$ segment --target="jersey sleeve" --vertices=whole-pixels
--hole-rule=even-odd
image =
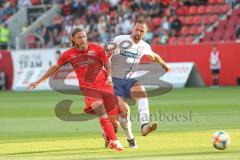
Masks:
[[[106,43],[105,48],[106,52],[109,52],[107,53],[111,52],[111,53],[115,51],[117,48],[118,50],[119,42],[120,44],[119,40],[120,40],[119,36],[117,36],[113,38]]]
[[[98,53],[100,59],[102,60],[104,64],[108,61],[108,59],[107,55],[106,55],[103,47],[99,46],[98,51],[99,55]]]
[[[146,43],[146,44],[143,49],[143,55],[147,55],[152,56],[154,55],[152,50],[149,44]]]
[[[60,66],[66,64],[68,62],[69,58],[69,52],[64,52],[60,57],[57,62],[59,66],[60,64]]]

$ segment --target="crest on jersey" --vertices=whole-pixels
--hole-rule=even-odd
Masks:
[[[94,51],[88,51],[89,56],[90,55],[94,55]]]

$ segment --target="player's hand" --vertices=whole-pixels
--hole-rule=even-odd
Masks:
[[[165,71],[167,72],[171,70],[171,67],[168,65],[166,64],[162,66]]]
[[[112,78],[108,77],[106,81],[106,84],[110,86],[113,86]]]
[[[40,82],[32,82],[32,84],[31,82],[27,88],[28,91],[30,91],[35,88],[36,88],[39,83]]]

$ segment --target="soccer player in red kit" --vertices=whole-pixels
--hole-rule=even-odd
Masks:
[[[113,118],[117,116],[118,112],[117,100],[114,94],[112,84],[111,72],[109,63],[105,54],[104,49],[100,46],[96,44],[87,42],[87,34],[85,30],[77,28],[72,32],[71,41],[73,46],[72,48],[64,52],[58,60],[57,64],[49,68],[47,72],[37,81],[32,83],[28,86],[28,90],[36,88],[39,83],[53,75],[60,69],[60,67],[70,63],[72,66],[77,76],[79,83],[80,89],[85,97],[85,101],[86,105],[85,110],[84,108],[85,113],[93,114],[97,114],[99,118],[101,126],[103,130],[106,137],[109,141],[108,147],[115,149],[119,151],[123,150],[123,146],[117,138],[114,128],[117,129],[117,122],[115,118]]]

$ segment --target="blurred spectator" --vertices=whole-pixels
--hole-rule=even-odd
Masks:
[[[74,9],[72,0],[65,0],[63,5],[61,9],[62,15],[63,17],[64,15],[64,19],[67,20],[68,20],[72,18],[74,13]]]
[[[161,26],[165,31],[169,32],[170,30],[170,24],[168,20],[168,17],[164,16],[162,20],[162,26]]]
[[[40,23],[38,28],[37,28],[35,32],[36,32],[36,34],[43,38],[43,44],[44,42],[43,47],[47,46],[48,42],[49,44],[50,38],[50,32],[48,28],[44,25],[41,23]]]
[[[65,25],[64,29],[67,33],[68,34],[70,35],[72,33],[73,29],[73,19],[69,20],[68,20],[66,25]]]
[[[179,19],[177,15],[175,15],[171,23],[172,35],[177,35],[180,31],[182,27],[182,23]]]
[[[162,44],[166,44],[168,42],[169,36],[168,32],[165,30],[161,30],[161,31],[159,35],[159,43]]]
[[[32,6],[32,4],[31,0],[18,0],[18,1],[17,5],[19,9],[26,7],[28,7]]]
[[[240,24],[238,24],[236,31],[236,37],[239,41],[240,39]]]
[[[183,4],[186,6],[191,6],[192,5],[192,1],[190,0],[183,0]]]
[[[77,28],[85,28],[84,23],[81,23],[79,18],[75,18],[74,20],[73,18],[73,30]]]
[[[150,44],[152,43],[153,39],[153,33],[149,31],[150,32],[147,32],[144,38],[144,40]]]
[[[57,46],[61,45],[60,44],[61,38],[61,31],[57,30],[59,29],[54,29],[52,32],[52,47]]]
[[[8,47],[9,40],[10,34],[10,29],[8,27],[7,23],[4,23],[0,25],[0,49],[7,49]]]
[[[113,7],[117,6],[119,4],[120,0],[109,0],[110,6]]]
[[[99,5],[98,1],[95,1],[91,4],[90,5],[88,9],[90,12],[90,13],[98,15],[99,13],[100,15],[100,3]]]
[[[165,8],[167,8],[169,6],[170,0],[162,0],[162,3]]]
[[[149,14],[148,12],[149,16],[154,17],[158,17],[162,15],[164,11],[164,7],[162,3],[160,3],[162,2],[157,0],[153,0],[149,2],[148,2],[150,7]]]
[[[237,4],[237,0],[225,0],[225,2],[229,4],[232,8]]]
[[[68,31],[64,31],[61,33],[60,40],[60,46],[63,47],[70,47],[69,45],[70,43],[69,38],[68,34],[69,35],[67,32]]]
[[[104,43],[107,42],[108,39],[110,39],[107,29],[107,25],[105,19],[105,17],[103,16],[99,18],[99,21],[97,25],[97,30],[100,35],[101,41],[102,42]]]
[[[193,0],[192,3],[194,5],[206,5],[208,1],[209,0]]]
[[[26,7],[32,4],[58,4],[61,8],[61,15],[57,15],[49,26],[40,25],[37,30],[37,34],[43,37],[47,47],[52,47],[56,45],[66,46],[68,39],[66,32],[70,34],[73,29],[77,27],[83,28],[88,32],[90,41],[98,41],[105,42],[112,37],[118,34],[127,34],[130,32],[133,20],[140,16],[147,17],[150,27],[150,32],[146,34],[145,39],[148,42],[157,42],[160,44],[167,44],[169,37],[173,35],[177,37],[183,25],[177,15],[184,15],[188,13],[188,7],[184,6],[199,5],[206,4],[208,0],[41,0],[37,2],[39,0],[11,0],[5,1],[2,6],[0,1],[0,21],[4,21],[13,14],[17,12],[18,8]],[[225,2],[232,4],[240,0],[225,0]],[[185,23],[185,17],[181,16],[181,20]]]
[[[82,0],[76,0],[76,1],[73,5],[74,10],[75,10],[77,15],[80,17],[82,17],[86,12],[87,6],[87,2]]]
[[[0,18],[1,22],[4,22],[5,21],[14,14],[17,13],[18,9],[17,5],[17,1],[15,0],[11,0],[7,2],[6,2],[2,8],[1,9],[0,14]]]
[[[131,30],[132,26],[132,24],[130,20],[131,19],[129,15],[128,14],[124,14],[123,20],[120,24],[121,29],[123,34],[129,34]]]
[[[62,29],[63,25],[62,27],[63,21],[64,21],[62,16],[58,15],[56,16],[55,16],[53,20],[53,24],[50,24],[52,25],[46,27],[42,25],[37,29],[40,34],[41,32],[45,43],[45,47],[54,47],[56,45],[60,45],[60,41]]]

